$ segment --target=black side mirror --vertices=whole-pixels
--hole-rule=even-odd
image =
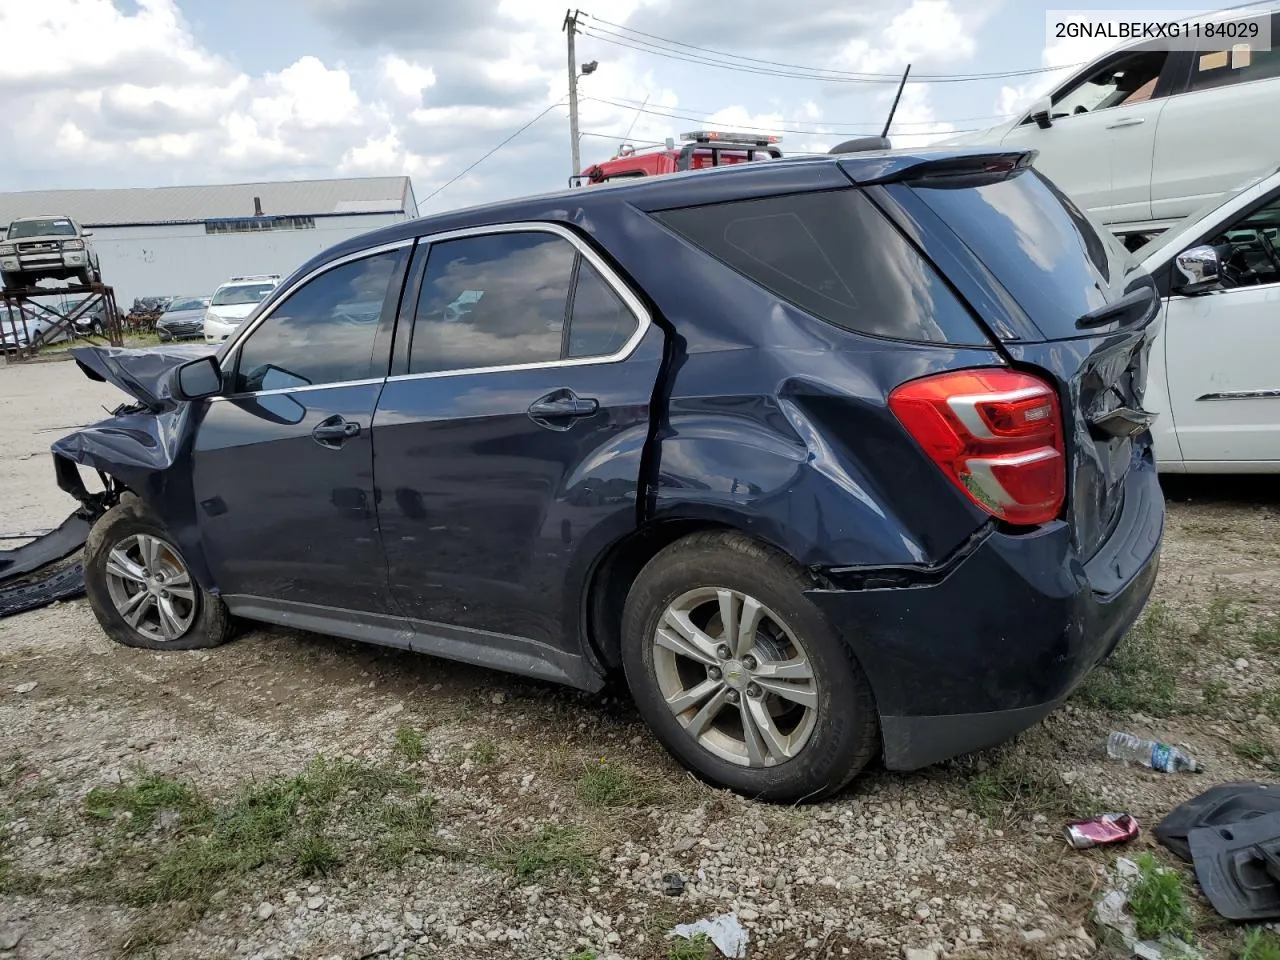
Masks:
[[[1049,97],[1043,97],[1033,105],[1029,114],[1030,118],[1034,120],[1041,129],[1046,129],[1052,126],[1051,112],[1052,108],[1052,103]]]
[[[221,370],[215,357],[211,355],[190,361],[175,369],[171,383],[171,393],[177,400],[197,400],[219,395],[223,386]]]
[[[1172,286],[1175,293],[1186,295],[1193,295],[1221,288],[1221,262],[1218,254],[1214,247],[1207,245],[1199,245],[1183,251],[1175,259],[1174,277]]]

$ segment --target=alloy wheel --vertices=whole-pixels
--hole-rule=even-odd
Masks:
[[[796,757],[813,733],[818,717],[818,689],[810,659],[792,630],[772,610],[746,593],[725,588],[703,586],[677,597],[665,610],[653,635],[653,661],[657,682],[665,702],[685,731],[709,752],[729,762],[748,767],[769,767]]]
[[[109,551],[106,566],[106,586],[116,610],[129,626],[146,638],[160,643],[178,640],[191,629],[198,611],[197,594],[188,569],[175,547],[160,538],[145,533],[124,537]]]

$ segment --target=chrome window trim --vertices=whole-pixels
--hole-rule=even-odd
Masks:
[[[269,307],[248,323],[241,323],[237,331],[228,339],[221,355],[217,357],[219,368],[224,371],[236,363],[243,342],[285,302],[303,286],[324,274],[346,264],[410,246],[414,243],[416,238],[412,237],[354,252],[324,264],[306,274],[294,283]],[[378,377],[352,381],[337,381],[329,383],[277,389],[266,391],[232,393],[210,399],[219,400],[297,392],[340,386],[382,382],[386,378]]]
[[[215,401],[296,393],[347,386],[363,386],[381,383],[473,375],[479,373],[496,373],[623,362],[637,349],[652,325],[651,315],[641,300],[602,258],[578,235],[562,225],[546,221],[528,221],[484,225],[409,238],[355,252],[318,267],[298,280],[269,308],[248,324],[242,324],[219,359],[219,367],[225,369],[237,360],[241,344],[289,298],[305,284],[331,270],[351,262],[412,245],[416,242],[427,246],[429,255],[431,245],[457,239],[497,234],[538,232],[556,235],[569,242],[598,273],[619,297],[637,321],[636,330],[617,352],[609,355],[568,358],[536,362],[405,374],[253,392],[244,392],[209,398]]]
[[[388,383],[489,373],[497,373],[615,363],[626,360],[638,347],[652,325],[652,318],[641,300],[601,257],[577,234],[560,224],[544,221],[532,221],[496,224],[465,228],[418,238],[422,242],[431,245],[457,239],[496,234],[537,232],[550,233],[568,241],[599,274],[622,301],[637,321],[636,329],[628,340],[614,354],[567,358],[518,364],[498,365],[395,375],[386,378]]]

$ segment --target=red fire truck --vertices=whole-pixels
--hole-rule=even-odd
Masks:
[[[780,136],[705,130],[681,134],[682,145],[677,146],[674,140],[668,139],[665,146],[638,152],[632,145],[623,144],[613,158],[587,167],[580,175],[571,178],[570,186],[592,185],[628,178],[666,174],[715,166],[781,158],[782,153],[778,145],[781,141]]]

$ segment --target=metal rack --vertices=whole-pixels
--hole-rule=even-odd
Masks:
[[[103,341],[112,346],[122,346],[123,321],[112,287],[98,283],[52,289],[32,287],[0,290],[0,329],[9,334],[3,345],[15,360],[34,358],[45,344],[59,340],[63,335],[70,340],[80,339],[92,344]],[[27,322],[28,304],[34,304],[59,318],[46,330],[32,333]],[[45,303],[37,303],[37,298],[75,296],[83,297],[70,311],[64,312]],[[84,332],[77,326],[78,322],[97,311],[102,306],[100,321]]]

